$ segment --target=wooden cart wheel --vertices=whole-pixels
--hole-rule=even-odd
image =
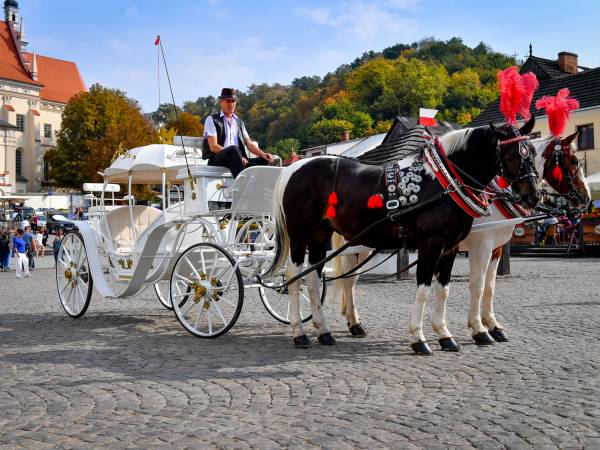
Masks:
[[[72,231],[65,234],[58,252],[56,267],[56,280],[59,298],[62,305],[67,314],[74,318],[83,316],[89,305],[93,288],[93,282],[91,274],[89,270],[89,263],[84,243],[82,237],[77,233]]]
[[[243,304],[244,287],[241,273],[232,256],[221,246],[211,243],[200,243],[192,246],[182,253],[176,262],[171,275],[170,284],[170,295],[176,317],[185,329],[195,336],[202,338],[215,338],[225,333],[234,325],[238,318]]]

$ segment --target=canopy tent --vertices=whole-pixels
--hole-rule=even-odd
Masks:
[[[160,184],[163,180],[163,172],[166,176],[166,181],[173,183],[177,182],[177,173],[179,169],[186,166],[184,151],[182,147],[164,144],[153,144],[139,147],[127,151],[118,156],[104,172],[107,183],[128,183],[130,173],[135,184]],[[189,166],[206,164],[197,152],[186,149]]]
[[[586,182],[587,181],[591,191],[592,199],[596,200],[600,199],[600,172],[591,175],[586,178]]]

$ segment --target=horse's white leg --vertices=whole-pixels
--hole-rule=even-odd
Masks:
[[[425,305],[430,293],[431,288],[430,285],[424,284],[420,284],[417,288],[414,307],[410,318],[409,329],[411,336],[410,341],[412,345],[418,342],[427,342],[422,328],[424,309]]]
[[[320,293],[321,282],[316,270],[311,272],[305,276],[305,281],[307,285],[311,307],[313,324],[319,335],[319,343],[327,345],[332,345],[336,343],[332,336],[327,326],[321,303],[321,291]]]
[[[448,338],[452,336],[447,327],[446,310],[446,304],[449,293],[449,285],[443,285],[437,282],[434,286],[435,305],[432,317],[432,330],[437,333],[439,339]]]
[[[355,286],[358,279],[358,275],[349,278],[345,280],[346,282],[344,285],[345,291],[343,296],[346,302],[346,306],[345,313],[347,321],[347,324],[353,337],[365,337],[367,334],[366,330],[361,321],[356,306]],[[369,255],[369,253],[360,253],[362,254],[355,255],[354,258],[348,258],[348,266],[344,268],[347,271],[364,261]]]
[[[485,277],[492,252],[492,250],[485,240],[474,240],[469,247],[469,256],[470,278],[469,282],[470,300],[470,304],[468,316],[468,326],[475,341],[479,344],[479,340],[489,342],[489,336],[486,336],[487,330],[484,326],[481,320],[481,301],[484,289]]]
[[[299,292],[300,280],[298,280],[288,285],[289,299],[289,315],[293,333],[293,339],[296,347],[306,348],[311,344],[303,329],[302,320],[300,312],[300,303]],[[286,270],[286,279],[291,279],[302,271],[302,265],[297,265],[292,262],[289,258]]]
[[[497,271],[501,255],[501,251],[494,251],[487,272],[485,282],[485,288],[483,294],[483,303],[482,320],[484,325],[488,328],[489,332],[496,341],[501,342],[505,342],[509,340],[501,325],[497,322],[493,308],[493,304]]]

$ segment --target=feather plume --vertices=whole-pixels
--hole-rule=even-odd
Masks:
[[[568,98],[570,92],[568,88],[564,88],[559,90],[556,96],[545,96],[536,101],[536,109],[545,109],[548,117],[549,126],[550,130],[554,137],[560,138],[565,129],[570,116],[570,112],[579,108],[579,103],[576,99]]]
[[[532,72],[529,72],[521,76],[521,80],[523,84],[524,88],[523,96],[521,100],[520,107],[518,113],[527,121],[531,118],[531,114],[529,111],[531,104],[532,98],[535,91],[539,85],[536,75]]]
[[[508,123],[516,125],[517,121],[517,114],[528,120],[531,116],[529,110],[534,91],[536,90],[539,84],[536,75],[530,72],[520,76],[517,66],[513,66],[499,72],[497,76],[500,89],[500,109]]]

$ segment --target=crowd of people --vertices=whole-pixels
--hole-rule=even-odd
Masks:
[[[23,220],[20,224],[18,228],[12,228],[0,229],[0,271],[7,272],[14,269],[16,273],[17,278],[24,278],[31,277],[30,271],[35,269],[35,260],[44,256],[45,250],[47,246],[49,237],[47,231],[44,226],[37,228],[33,232],[27,220]],[[56,260],[62,237],[62,230],[58,230],[52,243],[54,258]]]

